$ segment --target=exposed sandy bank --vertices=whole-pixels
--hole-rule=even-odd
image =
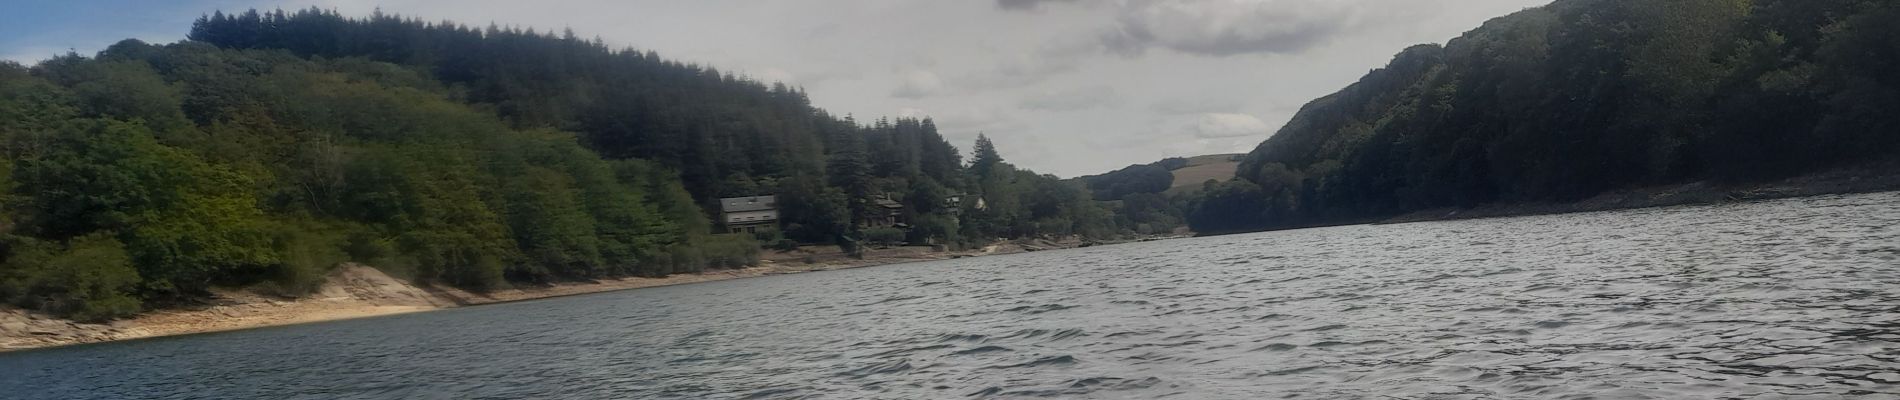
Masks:
[[[263,295],[247,290],[219,290],[204,306],[186,309],[155,310],[131,318],[104,324],[77,323],[15,308],[0,308],[0,351],[244,329],[399,314],[474,305],[763,276],[842,269],[1079,246],[1079,242],[1032,241],[997,245],[967,251],[939,252],[923,246],[870,250],[863,259],[849,258],[832,247],[784,253],[768,251],[758,267],[676,275],[663,278],[624,278],[585,283],[565,283],[536,287],[522,287],[478,293],[449,288],[419,287],[366,266],[347,264],[332,271],[317,294],[293,300]]]

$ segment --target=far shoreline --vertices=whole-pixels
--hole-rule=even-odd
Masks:
[[[1797,176],[1765,183],[1723,184],[1707,181],[1617,189],[1576,201],[1564,202],[1505,202],[1486,204],[1470,208],[1444,207],[1408,212],[1393,216],[1257,230],[1197,234],[1196,237],[1231,236],[1295,230],[1362,225],[1394,225],[1401,224],[1617,211],[1670,207],[1714,205],[1833,195],[1846,195],[1900,191],[1900,162],[1833,170],[1827,172]]]

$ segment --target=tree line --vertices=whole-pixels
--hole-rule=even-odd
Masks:
[[[1699,181],[1754,182],[1894,159],[1900,148],[1900,40],[1900,5],[1881,0],[1563,0],[1489,21],[1445,45],[1416,45],[1346,89],[1309,103],[1286,126],[1246,157],[1236,180],[1210,188],[1195,204],[1189,220],[1198,232],[1232,232],[1370,220],[1418,210],[1502,202],[1571,201],[1624,187]]]
[[[573,131],[586,147],[609,159],[645,159],[679,172],[681,183],[708,214],[717,213],[717,198],[767,194],[780,195],[786,236],[805,243],[848,243],[861,238],[860,227],[879,214],[871,202],[877,197],[901,202],[917,228],[910,234],[953,243],[1043,235],[1118,234],[1106,215],[1069,200],[1077,189],[1050,176],[1021,171],[990,173],[979,142],[976,165],[964,165],[958,148],[945,141],[929,118],[859,120],[813,107],[803,89],[779,83],[769,84],[706,66],[670,61],[651,51],[610,47],[599,39],[583,39],[568,30],[558,33],[492,25],[480,29],[451,22],[431,22],[379,13],[361,19],[313,8],[291,12],[213,13],[195,24],[189,39],[228,48],[285,50],[303,57],[358,57],[415,68],[445,84],[460,101],[491,111],[517,128]],[[959,195],[965,204],[945,209],[944,199]],[[1034,210],[1015,208],[1028,202],[1043,206]]]
[[[384,15],[356,18],[312,10],[209,14],[195,23],[186,41],[161,45],[125,40],[89,57],[70,54],[29,66],[0,61],[0,300],[81,320],[109,319],[202,297],[214,286],[257,286],[289,297],[309,293],[339,262],[361,262],[417,282],[483,290],[517,284],[667,274],[743,266],[757,261],[761,239],[855,247],[869,236],[892,240],[865,227],[879,216],[878,199],[904,204],[908,241],[977,246],[999,238],[1119,235],[1127,230],[1079,184],[1015,168],[983,137],[968,164],[927,117],[859,121],[811,107],[803,91],[573,36],[491,26],[484,29]],[[717,234],[717,198],[767,194],[779,195],[784,229],[771,237]]]

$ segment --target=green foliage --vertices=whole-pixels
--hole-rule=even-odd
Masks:
[[[761,83],[642,52],[520,30],[426,23],[380,14],[361,20],[313,9],[294,12],[212,14],[194,24],[188,41],[162,45],[125,40],[92,57],[66,55],[30,67],[0,61],[0,226],[12,241],[0,263],[0,292],[10,301],[92,319],[125,315],[143,303],[203,295],[213,286],[257,286],[283,296],[308,295],[339,263],[365,263],[418,282],[486,291],[515,283],[662,275],[755,264],[762,242],[793,249],[799,243],[835,243],[860,256],[859,239],[886,244],[916,239],[954,243],[1005,237],[1118,234],[1118,219],[1082,186],[1009,166],[986,136],[979,139],[974,163],[968,166],[930,119],[903,118],[862,123],[813,108],[801,89]],[[713,235],[714,195],[778,194],[783,236]],[[859,228],[889,215],[871,201],[884,195],[898,198],[914,231]]]
[[[525,260],[522,273],[541,279],[555,275],[590,277],[606,275],[594,218],[587,213],[568,177],[548,169],[529,167],[522,175],[510,180],[503,188],[509,229]]]
[[[913,219],[912,228],[908,233],[910,242],[918,244],[938,244],[953,245],[961,243],[961,228],[959,218],[947,215],[925,215]]]
[[[545,130],[519,130],[488,113],[457,102],[445,86],[403,67],[360,59],[306,60],[274,52],[223,50],[197,43],[154,46],[125,41],[92,59],[69,55],[30,69],[0,64],[0,143],[5,143],[3,214],[18,240],[0,266],[6,300],[85,318],[108,318],[136,311],[140,300],[199,295],[213,285],[256,286],[279,295],[300,297],[316,289],[334,266],[346,262],[368,263],[416,281],[482,290],[506,286],[511,282],[666,274],[746,265],[757,261],[757,242],[706,235],[711,226],[672,169],[642,160],[606,160],[585,148],[575,135]],[[77,269],[76,260],[101,261],[94,270]]]
[[[347,243],[346,234],[341,229],[310,221],[277,221],[273,230],[271,249],[279,255],[280,262],[269,272],[260,288],[266,292],[285,297],[301,297],[313,293],[319,289],[330,271],[337,266],[352,259],[345,249],[353,249]],[[362,258],[367,261],[375,258]]]
[[[1900,106],[1900,80],[1892,77],[1900,56],[1896,32],[1900,6],[1885,2],[1857,0],[1695,0],[1673,1],[1566,0],[1493,20],[1446,45],[1413,47],[1342,91],[1312,102],[1244,160],[1237,175],[1260,189],[1233,187],[1202,201],[1196,231],[1232,231],[1368,220],[1433,207],[1468,207],[1496,201],[1570,201],[1625,187],[1698,181],[1752,182],[1895,158],[1900,152],[1900,121],[1891,110]],[[1233,197],[1259,195],[1255,201]]]
[[[864,241],[876,246],[886,247],[899,245],[903,244],[906,234],[903,230],[890,227],[878,227],[864,230],[862,234]]]
[[[997,169],[1005,164],[993,141],[985,135],[980,133],[974,145],[974,156],[970,168],[978,180],[991,180],[1004,173]]]
[[[202,290],[222,275],[252,273],[277,262],[262,233],[263,217],[246,176],[207,163],[192,153],[158,144],[152,133],[141,124],[102,120],[79,120],[67,125],[44,154],[21,161],[15,176],[19,183],[14,192],[23,199],[20,229],[38,237],[61,240],[98,232],[116,232],[146,280],[144,289],[160,295]]]
[[[1188,194],[1171,198],[1158,194],[1135,194],[1127,196],[1119,203],[1119,207],[1115,212],[1118,226],[1131,230],[1133,234],[1148,235],[1170,233],[1174,228],[1185,225],[1186,208],[1190,208]]]
[[[705,260],[705,265],[709,267],[734,269],[755,265],[759,259],[761,252],[759,243],[748,235],[740,234],[726,234],[724,235],[712,235],[708,238],[699,242],[698,249]]]
[[[790,239],[779,239],[774,241],[771,248],[782,252],[788,252],[798,250],[800,246],[797,241]]]
[[[989,165],[989,175],[975,174],[980,197],[987,207],[966,212],[960,227],[963,231],[960,235],[967,238],[1028,237],[1055,237],[1078,235],[1087,238],[1105,238],[1120,234],[1114,216],[1108,205],[1094,201],[1082,183],[1018,169],[997,157],[995,164]],[[979,160],[986,158],[979,153]]]
[[[1103,201],[1120,200],[1127,196],[1137,194],[1153,194],[1165,191],[1172,187],[1174,178],[1170,169],[1160,163],[1144,165],[1136,165],[1102,175],[1080,178],[1093,194],[1094,199]]]
[[[0,270],[0,294],[13,304],[36,309],[80,321],[96,322],[129,315],[140,311],[140,301],[131,294],[141,280],[124,245],[109,235],[97,234],[74,238],[62,248],[25,238],[8,238],[7,243],[8,257],[4,270]]]
[[[1218,184],[1210,190],[1205,192],[1188,217],[1188,221],[1195,231],[1203,233],[1222,233],[1240,231],[1260,226],[1266,222],[1264,217],[1266,196],[1259,186],[1243,180],[1234,180]]]
[[[784,232],[787,237],[807,243],[829,243],[851,232],[852,222],[847,197],[843,192],[806,177],[796,177],[780,182],[777,200],[780,210]]]
[[[843,237],[836,242],[841,252],[852,258],[862,259],[865,255],[865,251],[864,247],[858,239],[849,237]]]

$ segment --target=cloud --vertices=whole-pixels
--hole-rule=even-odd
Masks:
[[[970,90],[981,90],[1020,87],[1038,83],[1060,74],[1078,71],[1077,63],[1065,60],[1047,59],[1036,59],[1000,62],[990,69],[964,74],[957,77],[958,87]]]
[[[1258,135],[1266,133],[1269,127],[1264,121],[1251,115],[1226,113],[1207,113],[1200,116],[1191,129],[1197,138],[1208,139],[1216,139],[1241,137]]]
[[[1018,105],[1022,108],[1030,110],[1051,111],[1073,111],[1090,109],[1119,103],[1119,98],[1115,89],[1111,87],[1098,85],[1059,91],[1041,93],[1022,100]]]
[[[997,0],[997,6],[1003,10],[1018,11],[1035,10],[1046,4],[1061,3],[1072,3],[1078,0]]]
[[[1023,123],[1011,113],[1002,110],[985,107],[966,107],[947,110],[940,110],[931,114],[942,130],[967,133],[968,139],[973,140],[978,132],[1013,132],[1025,130],[1029,125]]]
[[[1094,42],[1093,37],[1078,36],[1049,41],[1031,51],[994,51],[984,55],[989,60],[982,69],[954,76],[953,82],[958,89],[971,92],[988,90],[1017,88],[1034,85],[1060,75],[1078,72],[1085,59],[1100,55],[1100,46]]]
[[[1183,53],[1208,56],[1228,56],[1244,54],[1284,54],[1297,53],[1317,46],[1357,25],[1363,8],[1378,8],[1368,4],[1382,2],[1377,0],[1185,0],[1181,1],[1132,1],[1123,4],[1114,27],[1100,36],[1100,43],[1110,51],[1127,56],[1138,56],[1153,48],[1164,48]]]
[[[913,71],[906,74],[898,87],[891,92],[891,96],[906,99],[919,99],[932,96],[941,93],[944,88],[942,80],[935,73],[928,71]]]
[[[1176,98],[1157,101],[1149,105],[1148,110],[1159,115],[1179,115],[1212,113],[1224,110],[1234,110],[1242,107],[1242,100],[1230,97],[1221,97],[1206,95],[1198,95],[1193,97]]]
[[[768,67],[760,70],[754,78],[762,82],[771,83],[797,83],[798,81],[794,74],[781,68],[773,67]]]

